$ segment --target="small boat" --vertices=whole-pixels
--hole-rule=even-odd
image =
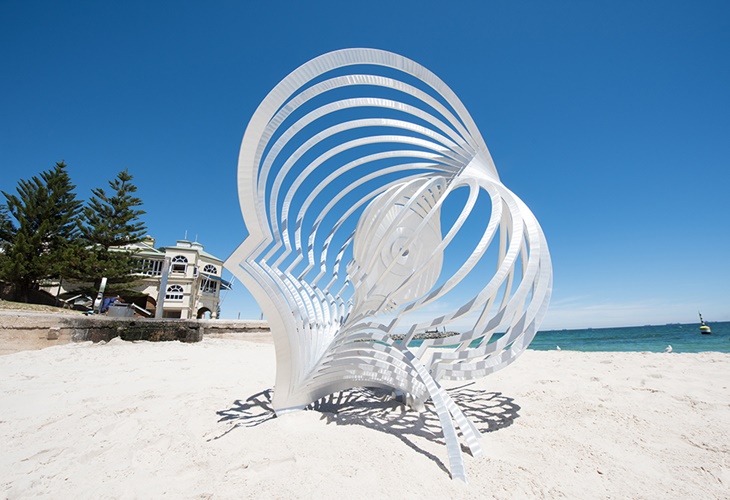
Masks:
[[[698,311],[699,316],[700,318],[701,324],[699,328],[701,334],[711,334],[711,330],[710,326],[705,323],[702,317],[700,312]]]

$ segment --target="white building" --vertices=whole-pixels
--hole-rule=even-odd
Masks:
[[[221,291],[231,290],[231,284],[222,279],[223,261],[205,251],[202,244],[179,239],[174,246],[155,248],[155,239],[148,235],[143,241],[126,247],[134,251],[140,262],[137,275],[139,279],[125,286],[134,294],[120,297],[125,303],[134,303],[138,308],[137,313],[147,311],[149,316],[155,316],[159,301],[163,304],[162,318],[218,318]],[[48,283],[42,288],[51,294],[62,299],[74,297],[74,290],[79,288],[81,284],[65,280],[62,284],[56,283]],[[164,294],[159,293],[163,278],[164,262],[168,258],[170,263]],[[86,303],[90,305],[90,298],[86,298]]]
[[[148,236],[145,240],[132,246],[141,262],[139,271],[142,277],[139,284],[134,289],[148,296],[147,310],[152,311],[150,305],[156,310],[158,299],[163,297],[159,294],[165,258],[170,258],[169,272],[163,300],[163,318],[201,318],[206,317],[217,318],[219,307],[221,290],[229,290],[231,285],[222,279],[223,261],[205,251],[202,244],[185,240],[177,240],[176,245],[155,249],[155,239]]]

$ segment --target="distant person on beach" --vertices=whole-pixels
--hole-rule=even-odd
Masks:
[[[123,301],[119,295],[114,296],[116,297],[109,297],[105,299],[102,306],[101,311],[103,313],[107,312],[110,306],[115,305],[124,305]]]
[[[113,304],[115,300],[116,299],[112,297],[108,297],[103,300],[102,306],[100,310],[101,313],[105,313],[108,310],[109,306]]]

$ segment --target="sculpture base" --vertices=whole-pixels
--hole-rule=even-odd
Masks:
[[[276,409],[275,412],[276,416],[279,417],[283,416],[290,413],[293,413],[304,410],[306,408],[306,404],[301,406],[296,406],[284,408]]]

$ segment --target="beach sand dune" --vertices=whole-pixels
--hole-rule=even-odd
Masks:
[[[571,498],[729,498],[730,486],[730,355],[717,353],[682,354],[547,352],[528,351],[516,363],[495,375],[472,383],[452,383],[451,395],[482,432],[483,457],[465,456],[469,485],[449,479],[446,452],[434,412],[409,413],[379,393],[355,389],[317,403],[317,409],[273,419],[269,404],[275,369],[273,344],[210,338],[196,344],[111,341],[107,344],[73,344],[0,356],[0,497],[17,498],[371,498],[522,498],[526,497]]]

